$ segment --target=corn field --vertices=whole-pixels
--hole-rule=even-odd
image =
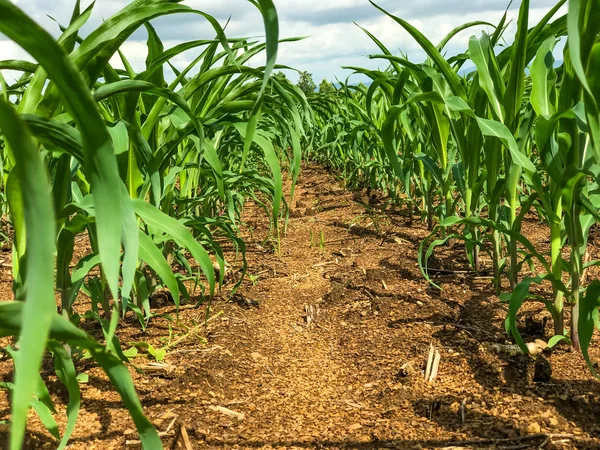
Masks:
[[[421,245],[420,267],[428,279],[427,261],[437,247],[452,239],[462,239],[472,269],[481,270],[480,252],[489,253],[497,290],[501,290],[503,277],[509,282],[505,294],[510,306],[505,328],[523,348],[524,344],[515,325],[517,311],[528,297],[531,284],[549,283],[553,291],[552,299],[543,299],[554,320],[555,342],[566,340],[586,355],[597,317],[597,281],[584,288],[581,281],[586,269],[598,263],[585,258],[588,232],[599,220],[598,155],[596,148],[600,130],[596,127],[598,92],[594,75],[599,29],[592,24],[600,11],[596,2],[568,2],[568,15],[554,17],[566,1],[559,2],[536,26],[528,27],[529,2],[523,1],[520,8],[514,44],[496,52],[506,26],[506,15],[491,34],[471,37],[467,53],[444,59],[444,48],[458,32],[485,22],[467,23],[448,34],[437,46],[409,23],[382,10],[415,39],[429,57],[420,65],[393,54],[375,36],[364,29],[381,51],[369,57],[390,62],[385,72],[349,67],[372,80],[370,86],[343,84],[335,94],[308,98],[315,114],[316,129],[308,158],[323,162],[342,172],[349,184],[384,189],[396,203],[406,203],[411,216],[415,207],[426,220],[433,233]],[[542,254],[520,232],[522,220],[532,210],[549,229],[551,236],[551,254]],[[562,65],[557,65],[552,51],[562,38],[567,38]],[[541,275],[521,279],[520,273],[527,264],[541,269]],[[570,333],[565,332],[564,308],[571,309]],[[468,60],[476,67],[463,76],[460,71]],[[562,253],[566,246],[570,252],[567,259]]]
[[[15,337],[7,352],[14,361],[14,379],[3,383],[11,398],[10,449],[21,449],[31,408],[63,447],[67,447],[82,403],[74,358],[77,352],[86,352],[104,371],[132,417],[144,449],[162,448],[161,440],[138,399],[116,331],[126,314],[137,318],[140,328],[151,326],[153,293],[167,288],[175,306],[192,298],[191,285],[210,303],[226,272],[223,241],[234,246],[245,275],[247,246],[240,236],[240,219],[247,200],[258,202],[270,220],[269,241],[276,252],[303,159],[321,164],[342,176],[348,188],[382,189],[391,204],[404,209],[411,219],[425,221],[431,233],[420,245],[419,268],[436,289],[428,263],[435,251],[452,240],[460,241],[473,272],[491,272],[495,289],[507,304],[506,331],[526,354],[528,349],[517,327],[517,316],[524,301],[541,301],[553,318],[554,336],[548,344],[570,346],[583,355],[591,371],[597,376],[588,352],[595,328],[599,328],[600,281],[587,278],[588,269],[600,263],[587,257],[588,235],[600,220],[600,6],[599,0],[560,0],[537,24],[530,23],[530,0],[521,0],[514,41],[502,46],[509,24],[506,15],[499,23],[469,22],[453,30],[439,43],[432,42],[413,25],[370,2],[416,41],[428,57],[421,63],[393,53],[370,31],[365,28],[383,70],[347,67],[370,83],[338,82],[332,92],[305,94],[288,79],[274,75],[279,44],[293,46],[296,38],[280,39],[276,0],[250,0],[263,17],[265,39],[229,37],[216,18],[172,0],[135,0],[86,36],[79,35],[95,5],[82,10],[78,0],[56,40],[9,0],[0,0],[0,32],[29,53],[35,61],[0,60],[0,150],[5,239],[12,247],[13,298],[0,302],[0,336]],[[214,30],[214,39],[190,41],[166,48],[150,21],[164,15],[200,15]],[[40,372],[44,358],[52,358],[56,374],[68,391],[67,426],[61,437],[53,415],[55,410]],[[144,71],[136,73],[120,48],[138,29],[147,31],[147,55]],[[532,213],[550,234],[550,252],[541,251],[520,232],[524,218]],[[460,32],[484,25],[488,31],[472,37],[464,53],[446,58],[446,46]],[[94,339],[79,326],[85,317],[100,324],[104,340]],[[197,56],[184,70],[178,70],[171,61],[190,50]],[[81,238],[89,239],[92,252],[71,264]],[[84,295],[89,309],[84,318],[73,310],[74,301]],[[257,54],[265,60],[263,67],[248,64]],[[114,68],[109,61],[117,55],[126,69]],[[20,73],[14,82],[1,74],[8,70]],[[530,292],[533,284],[546,290],[544,297]],[[284,179],[291,179],[291,195],[284,192]],[[565,44],[561,59],[556,58],[559,43]],[[175,263],[186,269],[184,274],[173,269]]]

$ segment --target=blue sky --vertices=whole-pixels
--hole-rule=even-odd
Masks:
[[[283,44],[280,49],[278,63],[311,72],[317,84],[321,79],[346,78],[351,72],[340,68],[344,65],[374,68],[385,65],[382,61],[368,60],[367,55],[379,52],[376,46],[354,22],[371,31],[393,52],[407,53],[412,60],[421,60],[424,55],[412,38],[397,24],[375,8],[366,0],[273,0],[279,12],[281,37],[308,36],[303,41]],[[457,25],[474,20],[484,20],[495,24],[499,21],[507,5],[508,0],[377,0],[378,5],[393,14],[408,20],[436,44]],[[230,19],[227,31],[229,37],[261,36],[263,32],[261,17],[252,4],[245,0],[184,0],[184,4],[213,15],[223,24]],[[152,21],[167,48],[183,41],[213,37],[214,33],[209,24],[198,16],[182,15],[159,19]],[[48,15],[63,25],[69,21],[74,0],[12,0],[54,35],[58,35],[58,26]],[[129,0],[97,0],[92,18],[81,33],[86,33],[127,4]],[[142,70],[145,58],[145,32],[139,31],[124,45],[123,50],[135,69]],[[486,27],[468,29],[454,38],[447,47],[448,54],[460,53],[466,49],[469,37]],[[532,26],[555,4],[555,0],[531,0],[530,19]],[[0,35],[0,59],[28,58],[23,51]],[[175,60],[176,66],[183,67],[197,56],[190,52]],[[509,12],[509,18],[516,18],[520,1],[515,1]],[[252,60],[254,64],[264,64],[264,54]],[[510,40],[514,31],[514,24],[507,30],[506,39]],[[297,79],[295,72],[287,72],[290,78]],[[91,2],[82,0],[82,6],[86,6]],[[114,64],[120,66],[119,60],[113,59]]]

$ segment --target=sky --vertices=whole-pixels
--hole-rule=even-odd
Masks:
[[[356,24],[370,31],[395,54],[407,54],[410,59],[418,62],[424,60],[424,54],[416,42],[395,22],[365,0],[274,0],[279,16],[281,38],[305,36],[301,41],[280,44],[278,63],[310,72],[317,84],[323,79],[344,81],[353,71],[342,69],[342,65],[385,69],[385,60],[368,59],[368,55],[381,53],[376,45]],[[508,4],[508,0],[376,0],[378,5],[392,14],[407,20],[423,33],[436,45],[447,33],[460,24],[477,20],[498,23]],[[229,20],[226,31],[228,37],[255,37],[259,39],[264,35],[262,19],[255,6],[246,0],[185,0],[181,3],[213,15],[223,26]],[[183,41],[214,38],[214,31],[208,22],[199,15],[185,14],[156,19],[152,22],[167,49]],[[54,36],[60,35],[57,23],[67,25],[75,0],[11,0]],[[84,36],[126,5],[130,0],[97,0],[92,17],[80,33]],[[139,30],[121,48],[136,71],[143,70],[146,54],[145,31]],[[464,31],[452,39],[446,49],[448,55],[465,52],[470,36],[491,30],[487,27],[475,27]],[[31,59],[24,51],[0,34],[0,59]],[[536,24],[557,0],[531,0],[530,25]],[[508,42],[512,39],[520,2],[515,0],[508,11],[508,17],[514,20],[505,35]],[[183,68],[197,56],[197,50],[183,54],[173,61],[176,67]],[[253,65],[263,65],[265,57],[263,53],[252,60]],[[295,81],[299,75],[294,71],[285,71],[289,78]],[[123,67],[116,56],[111,62],[118,67]],[[82,7],[89,6],[90,0],[81,0]]]

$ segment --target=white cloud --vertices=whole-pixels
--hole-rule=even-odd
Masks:
[[[373,68],[385,66],[385,60],[368,60],[367,55],[381,52],[363,31],[351,22],[356,22],[373,33],[394,53],[405,52],[411,59],[421,60],[425,55],[413,38],[391,19],[375,8],[366,0],[274,0],[279,12],[281,37],[310,36],[302,41],[281,44],[278,63],[310,71],[317,82],[324,78],[345,78],[350,72],[340,69],[344,64]],[[398,2],[394,0],[378,0],[380,5],[391,13],[407,19],[435,44],[457,25],[475,20],[483,20],[498,23],[509,0],[426,0]],[[253,5],[245,0],[186,0],[185,4],[214,15],[223,26],[231,18],[226,30],[229,37],[258,36],[264,34],[261,16]],[[185,14],[160,18],[152,22],[167,47],[188,40],[214,37],[215,32],[207,21],[198,15]],[[58,25],[48,15],[64,25],[68,23],[72,12],[74,0],[18,0],[18,5],[56,37],[59,33]],[[143,70],[146,54],[145,31],[139,30],[121,48],[135,70]],[[81,31],[85,35],[127,4],[127,0],[97,0],[90,22]],[[447,55],[466,51],[469,38],[485,27],[469,28],[455,36],[446,48]],[[554,3],[554,0],[531,0],[530,23],[538,22]],[[27,58],[26,54],[14,44],[5,39],[0,41],[0,59]],[[514,21],[507,30],[506,39],[510,40],[514,34],[516,18],[518,14],[518,1],[514,3],[507,16]],[[181,69],[193,59],[194,53],[183,55],[173,62]],[[254,64],[264,64],[263,55],[252,59]],[[117,55],[110,60],[118,67],[122,67]],[[89,0],[83,0],[83,8],[89,4]],[[297,77],[290,73],[292,80]]]

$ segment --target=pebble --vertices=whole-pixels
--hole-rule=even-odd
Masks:
[[[541,426],[537,423],[533,422],[527,426],[526,430],[528,434],[537,434],[541,433]]]
[[[362,426],[360,423],[354,423],[348,427],[348,431],[352,432],[357,430],[363,427]]]

